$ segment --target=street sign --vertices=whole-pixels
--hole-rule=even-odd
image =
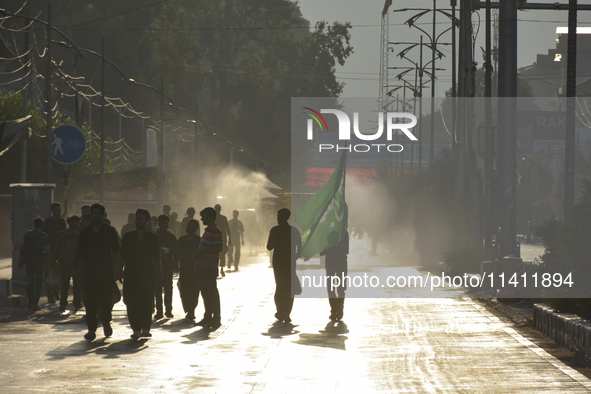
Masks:
[[[54,129],[51,134],[51,152],[53,160],[62,164],[72,164],[76,162],[84,155],[86,148],[86,140],[84,135],[77,127],[70,125],[61,125]]]

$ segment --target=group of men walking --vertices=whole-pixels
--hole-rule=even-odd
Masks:
[[[157,311],[153,319],[172,318],[173,273],[179,271],[178,285],[186,320],[195,320],[195,310],[201,293],[205,311],[203,319],[195,324],[214,330],[221,326],[220,298],[217,283],[218,276],[224,276],[225,256],[228,252],[228,270],[234,263],[234,270],[238,271],[244,228],[238,217],[238,211],[234,211],[230,221],[222,215],[220,206],[204,208],[199,214],[204,227],[202,237],[193,207],[187,210],[187,216],[182,223],[186,234],[177,239],[169,228],[170,217],[164,213],[158,217],[155,232],[151,225],[152,217],[147,209],[139,208],[134,215],[134,230],[127,225],[120,238],[116,230],[105,221],[105,207],[99,203],[83,207],[82,216],[72,215],[67,219],[69,227],[65,229],[65,222],[61,217],[61,204],[55,203],[51,205],[52,217],[46,220],[40,218],[34,219],[34,229],[25,234],[21,251],[20,268],[26,267],[29,309],[39,309],[38,304],[44,275],[49,303],[58,298],[62,312],[68,306],[69,279],[73,278],[73,302],[75,310],[81,308],[83,295],[88,331],[84,336],[87,340],[95,340],[100,316],[105,337],[112,336],[111,313],[113,306],[121,297],[116,281],[123,282],[123,298],[132,332],[131,338],[151,337],[152,314]],[[289,224],[290,210],[280,209],[277,215],[278,225],[270,230],[266,249],[274,251],[272,262],[276,287],[274,298],[277,312],[275,316],[280,323],[290,323],[294,295],[302,293],[296,273],[296,260],[301,256],[301,238],[298,230]],[[343,314],[342,301],[331,301],[331,319],[340,320]],[[61,276],[61,290],[47,281],[56,266]],[[344,298],[344,288],[331,297]],[[338,254],[346,253],[341,244]]]

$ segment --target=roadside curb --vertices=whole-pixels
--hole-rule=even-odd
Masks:
[[[532,324],[535,329],[542,334],[552,340],[557,344],[563,347],[587,358],[591,358],[591,322],[585,320],[574,314],[562,313],[557,313],[551,308],[542,304],[535,304]]]

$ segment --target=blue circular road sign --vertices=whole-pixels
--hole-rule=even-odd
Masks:
[[[84,155],[86,148],[86,142],[84,134],[77,128],[71,125],[61,125],[54,129],[51,134],[51,150],[52,158],[57,162],[63,164],[72,164],[76,162]]]

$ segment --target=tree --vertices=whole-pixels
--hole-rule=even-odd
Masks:
[[[47,156],[46,133],[46,126],[45,117],[39,108],[33,107],[29,112],[30,118],[30,134],[28,138],[27,159],[27,182],[45,183],[47,179],[47,171],[45,165],[38,165],[45,162]],[[2,156],[0,156],[0,167],[8,182],[0,184],[0,193],[9,193],[8,184],[19,182],[21,152],[18,143]],[[74,165],[73,172],[74,176],[87,175],[100,172],[100,149],[97,143],[91,143],[87,148],[84,156]],[[21,94],[13,94],[9,93],[0,97],[0,119],[7,120],[13,120],[23,117],[24,107],[24,102]],[[53,128],[66,123],[74,126],[74,122],[70,117],[64,116],[58,112],[53,119]],[[64,171],[63,165],[53,161],[53,172],[58,179]],[[110,172],[114,169],[107,154],[105,166],[106,172]],[[81,128],[86,137],[87,141],[91,139],[90,130],[84,124]],[[9,142],[5,142],[0,146],[3,150]]]

